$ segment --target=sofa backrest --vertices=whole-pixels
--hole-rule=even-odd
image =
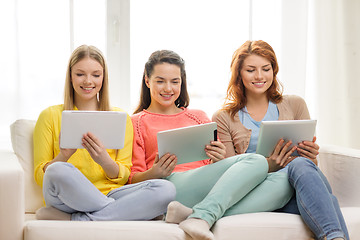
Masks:
[[[41,187],[37,185],[34,179],[34,170],[33,147],[33,133],[36,121],[32,120],[20,119],[14,122],[10,127],[12,145],[14,152],[17,156],[22,167],[24,171],[25,191],[25,212],[30,213],[34,213],[36,210],[44,205]]]

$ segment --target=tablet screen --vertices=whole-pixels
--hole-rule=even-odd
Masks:
[[[300,141],[312,141],[315,134],[316,120],[281,120],[277,121],[265,121],[261,122],[258,141],[256,153],[260,154],[268,158],[272,153],[276,145],[281,138],[287,141],[291,140],[293,144],[288,148],[290,149],[293,145],[297,145]],[[291,155],[298,155],[297,150]]]
[[[124,147],[127,115],[125,112],[113,111],[66,111],[68,110],[62,112],[61,134],[60,139],[60,147],[65,148],[74,149],[83,148],[82,143],[83,134],[90,132],[94,134],[102,143],[106,149],[120,149]]]
[[[173,154],[177,156],[177,164],[180,164],[202,160],[210,158],[205,154],[205,146],[210,144],[211,141],[217,140],[217,124],[214,122],[209,123],[197,125],[181,128],[174,129],[158,132],[157,136],[158,148],[159,157],[160,157],[167,153]]]

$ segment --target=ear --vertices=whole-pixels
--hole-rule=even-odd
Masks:
[[[150,85],[148,76],[145,75],[145,83],[148,88],[150,88]]]

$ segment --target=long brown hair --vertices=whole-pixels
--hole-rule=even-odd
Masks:
[[[245,87],[243,83],[241,75],[241,71],[245,58],[253,54],[266,58],[271,64],[273,71],[273,80],[272,84],[267,91],[267,95],[268,99],[275,103],[278,103],[282,101],[282,87],[276,76],[279,70],[277,59],[275,53],[273,49],[269,44],[261,40],[256,41],[247,41],[239,48],[234,52],[231,63],[231,76],[227,90],[227,94],[223,108],[225,110],[229,111],[233,118],[238,111],[246,106],[247,100],[245,91]]]
[[[175,105],[180,108],[181,106],[186,108],[189,104],[189,96],[187,90],[185,63],[183,59],[176,53],[172,51],[168,50],[159,50],[152,53],[145,65],[142,81],[141,91],[140,96],[140,100],[138,106],[134,112],[134,114],[140,112],[144,109],[146,109],[150,106],[151,100],[150,90],[147,86],[145,80],[145,76],[150,78],[153,72],[155,65],[165,63],[173,64],[177,65],[180,69],[181,73],[181,90],[179,98],[175,101]]]
[[[108,71],[106,62],[104,57],[100,50],[93,46],[83,45],[75,49],[70,57],[67,68],[66,78],[65,82],[64,101],[64,110],[73,110],[74,106],[74,89],[72,84],[71,75],[71,71],[73,66],[84,58],[88,57],[95,60],[102,66],[103,70],[103,79],[102,86],[99,92],[98,99],[98,109],[101,111],[109,111],[110,109],[108,85]]]

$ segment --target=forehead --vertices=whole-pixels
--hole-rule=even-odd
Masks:
[[[254,54],[252,54],[244,59],[243,66],[263,66],[271,64],[271,63],[267,58]]]
[[[180,67],[174,64],[166,63],[155,64],[153,71],[152,76],[156,77],[159,76],[173,76],[180,77],[181,75],[181,71]]]
[[[99,70],[102,71],[103,69],[102,65],[96,60],[92,58],[88,57],[85,57],[72,66],[72,69],[77,70],[88,70],[95,71]]]

